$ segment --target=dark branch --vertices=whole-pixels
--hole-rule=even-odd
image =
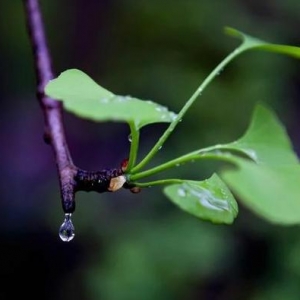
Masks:
[[[84,170],[78,169],[78,171],[75,177],[75,181],[77,182],[76,189],[76,190],[93,191],[97,191],[95,192],[101,193],[109,191],[110,184],[112,178],[116,178],[122,175],[123,175],[123,173],[122,169],[111,169],[99,171],[92,172]]]
[[[125,177],[123,176],[123,164],[120,169],[114,169],[99,171],[87,171],[79,169],[73,164],[66,140],[62,116],[62,106],[60,102],[45,96],[44,89],[46,85],[54,76],[52,69],[50,55],[47,44],[43,22],[38,0],[23,0],[26,14],[28,31],[34,58],[37,82],[37,96],[43,111],[45,120],[45,127],[44,138],[47,143],[52,145],[56,161],[59,177],[62,202],[62,206],[65,213],[72,213],[75,209],[75,192],[80,191],[92,191],[101,192],[114,191],[124,184]],[[124,187],[129,188],[125,183]]]

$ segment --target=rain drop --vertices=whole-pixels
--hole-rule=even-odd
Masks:
[[[177,192],[178,196],[183,197],[187,196],[186,195],[186,190],[183,188],[179,188]]]
[[[75,229],[72,222],[71,217],[72,214],[71,213],[67,213],[66,212],[64,221],[60,227],[59,232],[59,237],[60,237],[62,241],[67,242],[71,241],[74,238],[75,234]]]
[[[108,98],[102,98],[101,101],[103,103],[108,103],[109,102]]]
[[[123,102],[127,100],[129,99],[126,99],[126,98],[122,96],[118,96],[117,98],[118,102]]]
[[[222,69],[218,71],[216,75],[218,75],[216,76],[220,75],[223,70],[224,69]]]
[[[128,136],[128,140],[131,144],[132,140],[132,135],[130,133]]]

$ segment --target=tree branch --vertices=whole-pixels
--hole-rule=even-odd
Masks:
[[[44,90],[46,85],[54,76],[51,64],[51,60],[46,39],[42,16],[38,0],[23,0],[27,19],[27,24],[29,36],[34,58],[35,67],[37,82],[37,97],[44,114],[45,124],[44,139],[46,143],[51,144],[54,152],[59,178],[63,211],[68,214],[74,212],[75,208],[75,192],[80,191],[112,192],[122,187],[133,190],[133,187],[126,184],[126,179],[124,175],[124,164],[120,168],[97,171],[88,171],[80,169],[74,165],[66,141],[62,115],[62,107],[61,102],[52,99],[45,95]]]
[[[62,108],[61,103],[44,95],[44,90],[45,86],[54,76],[52,69],[50,56],[46,40],[42,17],[38,0],[24,0],[25,11],[27,19],[27,26],[34,58],[37,83],[37,96],[43,111],[45,120],[45,132],[44,136],[46,141],[52,145],[58,170],[63,210],[67,213],[72,213],[75,209],[75,202],[74,198],[75,190],[75,186],[74,177],[77,171],[73,163],[68,147],[65,136],[62,115]]]

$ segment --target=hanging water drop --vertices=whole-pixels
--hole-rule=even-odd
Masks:
[[[67,242],[71,241],[74,238],[75,234],[75,229],[71,219],[71,213],[67,213],[66,212],[64,221],[62,224],[59,230],[59,237],[60,237],[62,241]]]
[[[132,140],[132,135],[130,133],[128,136],[128,140],[131,144]]]

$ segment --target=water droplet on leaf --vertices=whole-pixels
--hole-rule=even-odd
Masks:
[[[245,151],[247,154],[253,161],[258,162],[258,159],[257,154],[254,150],[250,149],[248,149]]]
[[[128,136],[128,141],[131,142],[132,142],[132,135],[130,133]]]
[[[177,114],[173,113],[171,113],[171,120],[173,121],[177,118]]]
[[[64,221],[60,227],[59,232],[59,237],[60,237],[62,241],[67,242],[71,241],[74,238],[75,234],[75,229],[71,219],[71,213],[67,213],[66,212]]]
[[[102,98],[101,101],[103,103],[108,103],[109,102],[108,98]]]
[[[179,188],[177,192],[180,197],[185,197],[186,195],[186,190],[183,188]]]

